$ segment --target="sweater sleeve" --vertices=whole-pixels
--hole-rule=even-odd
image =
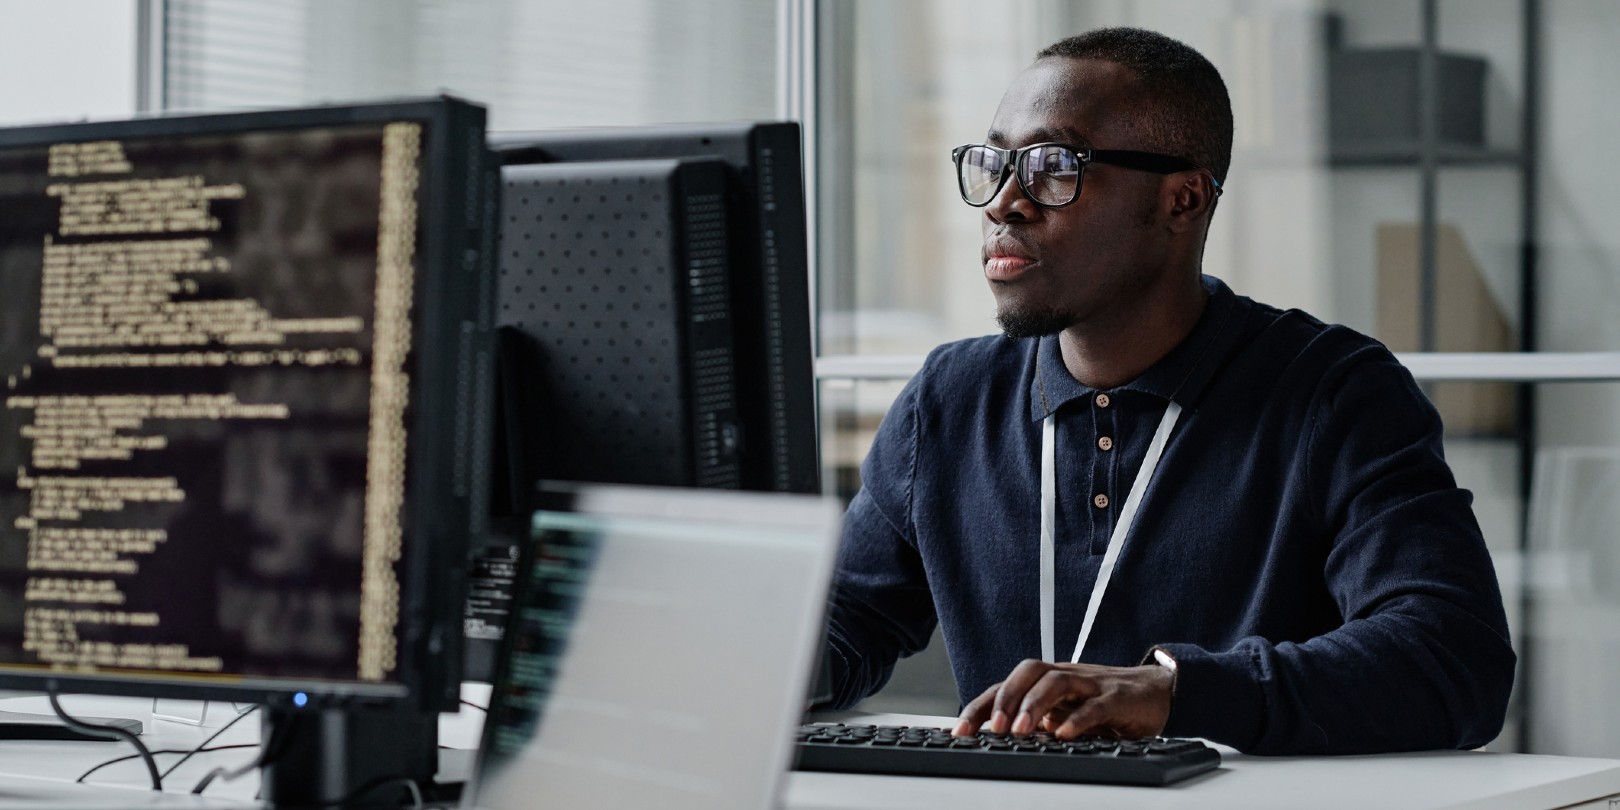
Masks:
[[[863,486],[851,503],[845,517],[828,610],[828,655],[833,677],[833,700],[819,708],[846,709],[885,685],[898,659],[924,649],[938,623],[910,515],[917,437],[916,390],[923,375],[917,375],[890,408],[862,465]]]
[[[1516,660],[1510,643],[1498,583],[1466,490],[1459,489],[1444,459],[1440,418],[1408,372],[1382,347],[1371,347],[1347,357],[1319,388],[1306,466],[1329,549],[1323,577],[1344,621],[1337,629],[1298,643],[1247,637],[1226,649],[1212,650],[1189,644],[1162,644],[1178,663],[1178,691],[1166,734],[1206,737],[1257,754],[1332,754],[1477,747],[1491,741],[1502,728]]]

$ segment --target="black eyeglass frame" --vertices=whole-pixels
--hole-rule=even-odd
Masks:
[[[1060,208],[1071,204],[1080,196],[1086,166],[1093,162],[1160,174],[1170,174],[1183,171],[1203,171],[1209,174],[1218,199],[1224,192],[1222,185],[1208,169],[1185,158],[1135,150],[1108,150],[1079,147],[1059,142],[1042,142],[1015,149],[1007,149],[987,144],[966,144],[954,148],[951,153],[958,183],[959,194],[965,203],[973,207],[985,207],[997,197],[1010,176],[1015,175],[1021,192],[1035,205],[1045,208]],[[1032,150],[1054,146],[1069,150],[1078,157],[1079,165],[1073,196],[1060,203],[1046,203],[1036,198],[1025,184],[1018,166]],[[974,203],[968,197],[962,170],[962,162],[967,150],[981,148],[998,154],[1004,161],[995,189],[984,202]]]

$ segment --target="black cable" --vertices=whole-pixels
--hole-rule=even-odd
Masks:
[[[242,719],[258,710],[259,706],[254,706],[245,712],[240,713],[197,746],[192,752],[188,753],[162,772],[161,777],[166,778],[195,754],[201,752],[206,749],[208,745]]]
[[[189,755],[235,749],[252,748],[258,747],[257,743],[245,743],[211,747],[187,749],[159,749],[151,751],[154,756],[168,754],[185,754]],[[140,758],[140,754],[132,754],[105,761],[91,768],[77,778],[75,782],[82,783],[92,774],[106,767],[133,759]],[[168,771],[162,775],[167,776]]]
[[[110,726],[90,724],[76,719],[67,714],[61,707],[57,692],[53,688],[48,691],[49,702],[58,718],[71,729],[80,733],[96,736],[110,737],[126,741],[134,746],[148,769],[154,791],[162,791],[162,785],[155,758],[140,739],[134,734],[124,729]]]
[[[487,714],[489,710],[485,707],[465,699],[461,699],[459,704],[474,708]]]
[[[270,737],[262,748],[258,757],[248,764],[235,769],[216,767],[204,776],[191,790],[191,794],[201,794],[215,778],[224,777],[225,781],[231,781],[268,764],[281,754],[284,741],[291,736],[290,727],[296,723],[302,722],[302,718],[295,715],[287,718],[285,722],[272,724]]]
[[[311,805],[309,807],[338,807],[345,806],[364,795],[383,788],[397,785],[404,786],[413,797],[413,810],[423,810],[424,801],[421,789],[412,777],[380,777],[369,781],[347,794],[339,798]]]
[[[414,810],[421,810],[424,806],[424,799],[421,789],[412,777],[379,777],[368,782],[339,798],[304,806],[311,807],[340,807],[345,806],[364,795],[383,788],[397,785],[405,787],[412,796]],[[217,769],[206,777],[191,793],[195,794],[202,793],[221,769]],[[236,776],[226,775],[226,782]]]

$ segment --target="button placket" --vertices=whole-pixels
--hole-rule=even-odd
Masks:
[[[1089,496],[1092,528],[1091,551],[1095,556],[1105,553],[1113,527],[1112,494],[1117,488],[1117,454],[1108,451],[1113,447],[1116,428],[1112,396],[1106,393],[1096,393],[1093,398],[1093,424],[1095,429],[1093,446],[1098,449],[1093,452],[1093,489]]]

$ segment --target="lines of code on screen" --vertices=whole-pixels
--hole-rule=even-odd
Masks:
[[[0,667],[59,671],[382,682],[391,678],[396,662],[405,437],[422,134],[419,123],[394,123],[238,133],[103,140],[0,149],[0,403]]]

